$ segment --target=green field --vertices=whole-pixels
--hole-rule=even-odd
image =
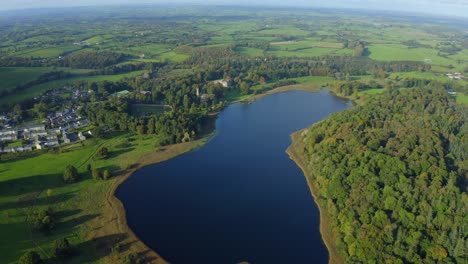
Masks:
[[[94,260],[95,255],[94,250],[87,241],[87,234],[91,229],[87,222],[99,216],[100,206],[104,201],[103,196],[113,181],[93,180],[85,171],[86,165],[90,164],[97,168],[108,169],[114,173],[123,170],[129,165],[134,163],[141,155],[155,150],[156,136],[121,135],[109,140],[88,140],[84,146],[78,144],[66,148],[62,154],[45,154],[30,158],[0,163],[0,190],[2,194],[0,198],[0,252],[2,263],[11,263],[17,260],[24,251],[33,248],[45,256],[52,257],[52,241],[57,238],[66,236],[72,244],[78,247],[80,254],[70,263],[81,263]],[[50,235],[45,235],[35,232],[31,233],[26,221],[27,214],[34,210],[44,209],[50,205],[58,213],[59,217],[57,226]],[[63,168],[68,165],[73,165],[78,168],[84,179],[78,183],[66,185],[62,183],[61,176]],[[110,151],[110,158],[97,160],[92,159],[97,149],[102,146],[107,146]],[[52,189],[52,195],[48,198],[46,190]],[[39,243],[41,247],[35,247],[33,242]],[[35,164],[32,170],[30,164]]]
[[[235,51],[241,54],[255,57],[259,57],[263,56],[264,53],[263,50],[257,48],[243,47],[238,47]]]
[[[153,114],[160,114],[168,111],[172,111],[170,106],[163,105],[159,105],[139,104],[133,104],[131,107],[131,111],[132,115],[137,116],[143,116]]]
[[[10,91],[14,89],[19,85],[23,85],[29,82],[36,80],[40,76],[48,72],[52,71],[52,68],[42,67],[0,67],[0,81],[1,79],[0,91],[6,90]]]
[[[115,82],[125,78],[138,76],[144,73],[146,71],[142,70],[128,73],[113,75],[105,75],[85,76],[81,76],[49,82],[33,86],[25,90],[20,93],[16,93],[11,95],[0,98],[0,105],[8,103],[13,104],[41,94],[47,90],[60,88],[68,84],[78,81],[108,81],[113,81]]]
[[[376,45],[370,45],[368,48],[370,52],[370,58],[380,61],[416,61],[421,62],[426,60],[429,64],[437,64],[446,66],[450,64],[457,67],[457,62],[454,60],[441,57],[437,55],[437,50],[433,49],[423,48],[413,48],[411,49],[407,47],[402,45],[386,44],[380,44]]]
[[[67,46],[62,46],[46,48],[39,48],[29,49],[15,53],[12,55],[23,57],[45,58],[55,58],[66,53],[74,51],[81,49],[81,47],[79,46],[74,45],[71,45]]]
[[[182,62],[188,59],[190,56],[186,54],[182,54],[174,52],[175,51],[171,51],[169,52],[165,52],[159,55],[159,58],[173,62]]]
[[[261,30],[262,31],[257,31],[257,34],[263,35],[267,35],[294,36],[306,36],[311,33],[310,32],[296,28],[292,26],[278,26],[273,28]]]
[[[456,101],[461,104],[468,105],[468,95],[460,93],[459,92],[456,96]]]
[[[357,92],[360,97],[362,94],[367,94],[371,95],[380,94],[384,92],[384,89],[380,88],[376,88],[374,89],[369,89]]]

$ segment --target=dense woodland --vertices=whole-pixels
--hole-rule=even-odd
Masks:
[[[341,255],[350,263],[468,263],[468,197],[467,192],[468,176],[468,110],[453,103],[443,90],[413,89],[406,91],[391,91],[366,104],[331,116],[303,132],[303,154],[307,161],[307,168],[311,173],[312,181],[316,184],[318,201],[321,207],[325,209],[334,235],[334,242]]]
[[[42,122],[49,114],[69,108],[79,109],[78,114],[92,123],[82,130],[91,130],[91,141],[110,145],[100,148],[88,158],[87,168],[65,166],[79,159],[71,158],[63,163],[64,174],[59,177],[68,186],[50,185],[33,170],[18,174],[18,168],[11,170],[15,177],[38,178],[36,190],[46,190],[49,199],[55,189],[65,193],[62,188],[75,188],[71,191],[89,196],[89,190],[105,181],[95,181],[91,188],[86,180],[107,180],[133,166],[118,168],[96,165],[114,155],[130,142],[149,138],[156,151],[162,145],[191,141],[212,130],[207,122],[230,102],[275,88],[294,84],[325,88],[337,95],[356,100],[358,106],[324,120],[305,132],[303,153],[318,189],[318,203],[326,210],[338,250],[348,263],[468,263],[468,198],[466,193],[468,181],[468,110],[446,95],[451,89],[462,95],[468,95],[468,79],[451,80],[445,74],[458,72],[468,75],[468,35],[465,22],[454,20],[433,22],[428,16],[403,17],[369,13],[364,15],[293,9],[285,13],[273,9],[251,10],[221,7],[185,8],[179,6],[174,9],[136,7],[132,10],[121,8],[34,11],[16,15],[4,13],[0,18],[0,100],[0,114],[8,116],[14,126]],[[30,236],[31,229],[45,240],[63,224],[59,212],[71,204],[55,204],[47,200],[43,207],[29,213],[26,242]],[[1,155],[12,164],[52,153],[57,160],[66,157],[68,149],[57,148]],[[62,257],[69,249],[68,241],[61,238],[45,246],[54,249],[55,257]],[[10,230],[11,217],[22,217],[21,212],[11,211],[0,216],[0,227]],[[162,112],[134,113],[135,105],[161,107]],[[7,202],[15,205],[24,192],[23,179],[15,186],[17,195]],[[113,145],[112,140],[121,135],[128,135],[133,138]],[[123,263],[141,263],[132,252]],[[40,255],[29,252],[22,259],[38,259]],[[84,222],[76,230],[85,228],[88,240],[89,222]],[[113,255],[120,245],[111,240]],[[47,168],[47,174],[55,172],[57,168]],[[75,186],[85,181],[79,192]],[[224,87],[219,80],[230,81]],[[57,211],[45,207],[53,204]],[[14,254],[25,253],[23,247]],[[3,241],[12,240],[7,234]],[[384,94],[374,97],[372,92]],[[115,263],[107,259],[99,262]],[[310,79],[312,84],[300,80]]]

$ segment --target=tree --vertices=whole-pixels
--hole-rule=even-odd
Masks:
[[[78,181],[79,177],[78,171],[77,170],[74,166],[70,165],[68,165],[65,170],[63,174],[63,179],[65,183],[73,183],[77,181]]]
[[[37,252],[33,251],[29,251],[20,257],[20,258],[18,262],[20,264],[37,264],[42,262],[42,260],[40,256]]]
[[[111,176],[111,174],[109,170],[104,170],[103,175],[102,173],[102,178],[105,180],[109,179]]]
[[[46,233],[49,233],[55,226],[55,216],[54,211],[50,208],[46,209],[48,210],[42,210],[32,213],[29,217],[29,221],[31,225],[31,226],[34,230],[39,231]]]
[[[97,152],[97,157],[101,159],[107,159],[109,154],[108,148],[106,147],[101,147]]]
[[[136,253],[130,253],[130,254],[126,256],[124,263],[127,264],[141,264],[145,263],[145,259],[140,255]]]
[[[95,168],[92,168],[92,177],[95,179],[100,179],[101,177],[101,171],[100,173],[99,169]]]
[[[65,258],[71,256],[73,252],[71,246],[66,238],[63,238],[55,240],[54,245],[54,252],[55,256],[62,258]]]

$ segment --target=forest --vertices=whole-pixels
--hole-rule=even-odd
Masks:
[[[316,187],[318,202],[325,211],[333,233],[333,242],[341,256],[349,263],[466,263],[468,259],[468,229],[468,196],[466,192],[468,184],[468,109],[455,105],[442,89],[412,89],[386,92],[375,100],[343,112],[337,113],[305,130],[300,137],[301,148],[311,180]]]
[[[75,263],[135,263],[152,254],[147,247],[128,246],[132,238],[120,240],[110,235],[107,241],[94,240],[96,234],[110,226],[115,227],[115,213],[106,202],[126,176],[142,166],[174,157],[200,146],[214,133],[213,120],[230,103],[255,100],[270,90],[277,88],[317,91],[322,89],[355,102],[353,109],[333,115],[305,132],[301,152],[307,160],[318,190],[319,203],[329,216],[335,243],[342,257],[349,263],[466,263],[468,251],[467,214],[467,132],[468,76],[468,37],[466,21],[455,18],[433,18],[422,15],[395,14],[325,10],[227,7],[136,6],[131,9],[107,6],[98,8],[50,9],[0,13],[0,130],[8,130],[35,124],[46,124],[46,130],[53,127],[46,119],[69,109],[76,109],[76,114],[90,124],[67,132],[89,134],[87,141],[14,153],[0,153],[0,263],[15,263],[20,259],[36,259],[39,255],[47,263],[62,260],[69,243],[75,252],[69,256]],[[0,142],[1,150],[37,142],[20,139]],[[119,218],[118,227],[103,233],[114,235],[126,222]]]

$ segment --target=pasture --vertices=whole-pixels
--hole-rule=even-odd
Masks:
[[[81,49],[81,47],[76,45],[68,45],[64,46],[51,47],[43,48],[35,48],[23,50],[12,54],[15,56],[23,57],[44,58],[55,58],[68,53],[71,52]]]
[[[161,114],[168,111],[171,111],[171,107],[166,105],[160,105],[140,104],[132,104],[131,107],[131,114],[135,116],[145,116],[153,114]]]
[[[96,81],[94,82],[103,81],[113,81],[115,82],[127,78],[138,76],[144,73],[146,71],[136,71],[128,73],[113,75],[78,76],[76,76],[71,78],[58,80],[36,85],[28,88],[18,93],[6,96],[0,98],[0,105],[5,104],[14,104],[41,94],[49,90],[56,89],[60,88],[68,84],[71,84],[77,81]]]
[[[1,79],[0,87],[0,91],[10,91],[14,90],[17,86],[22,85],[35,80],[40,76],[48,72],[52,71],[52,68],[44,67],[0,67],[0,81]]]

